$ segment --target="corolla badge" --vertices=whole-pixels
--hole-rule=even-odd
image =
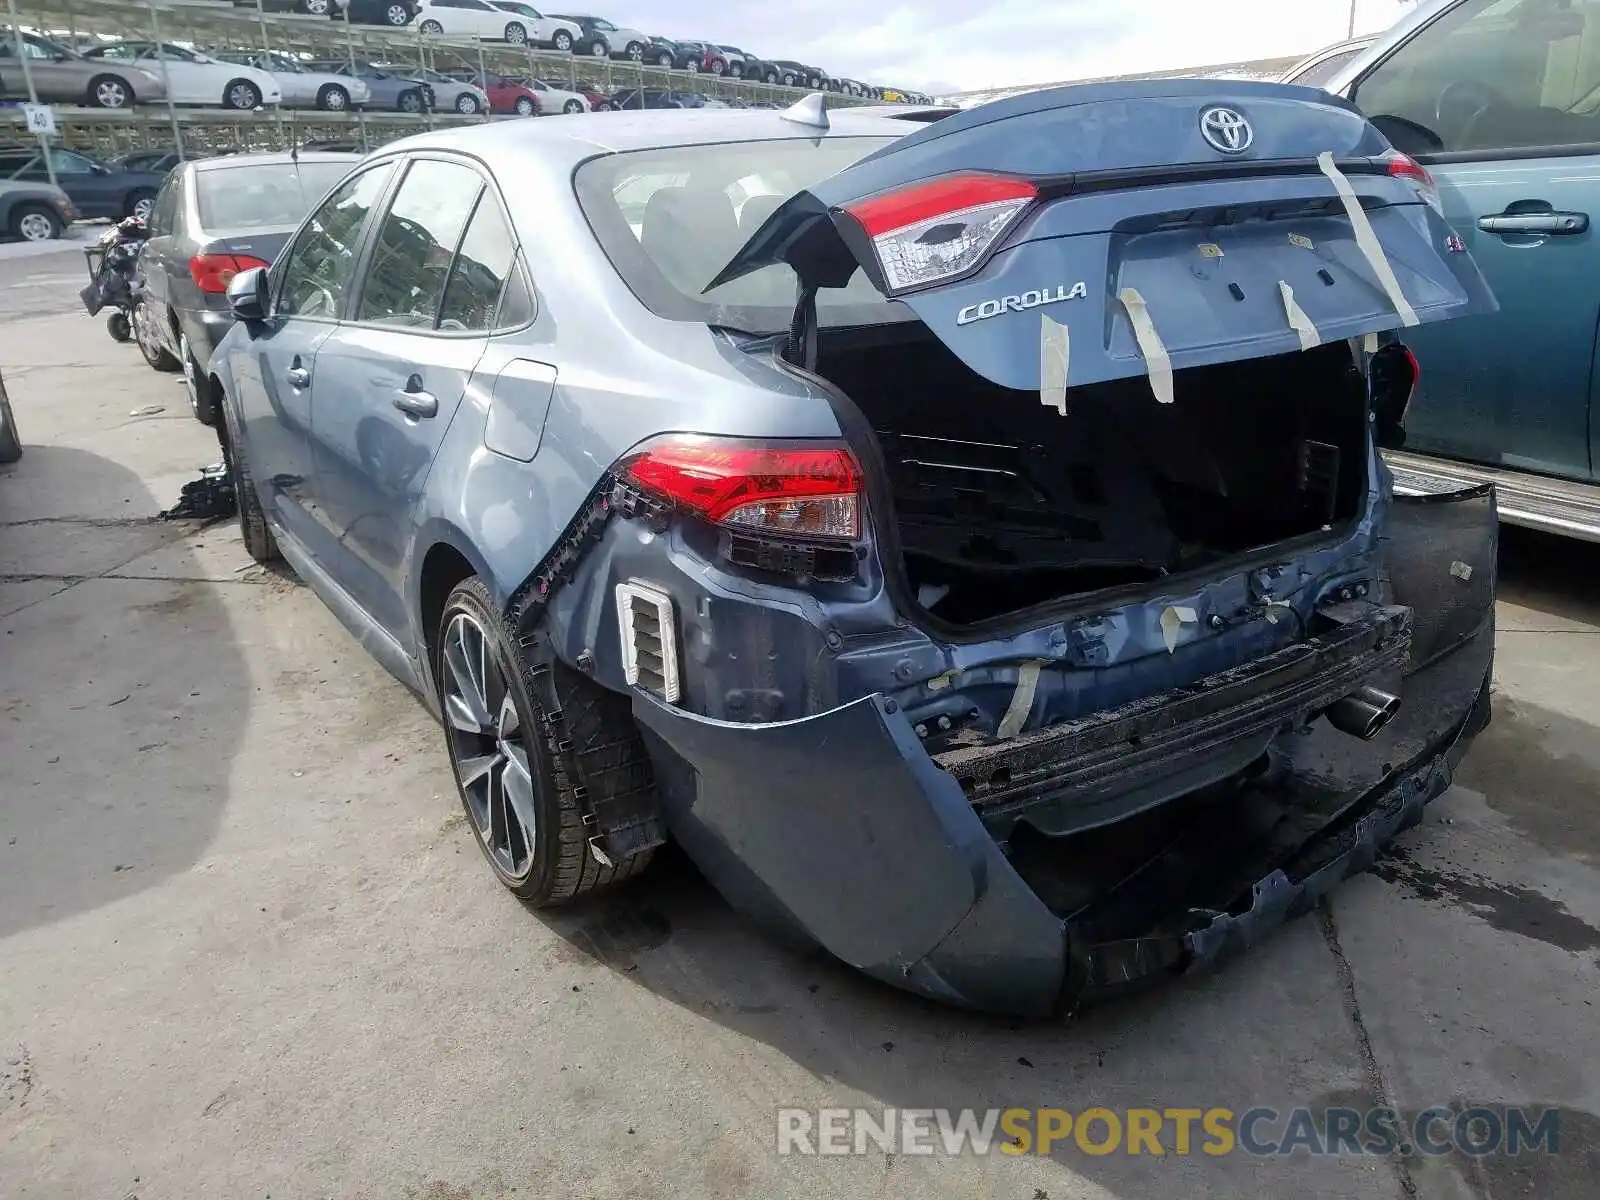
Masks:
[[[1080,281],[1072,285],[1060,284],[1052,289],[1032,289],[1021,293],[983,301],[977,304],[963,307],[957,313],[956,324],[960,326],[995,317],[1005,312],[1018,312],[1039,307],[1087,297],[1086,282]]]
[[[1202,135],[1213,148],[1225,154],[1239,154],[1248,149],[1253,142],[1253,129],[1244,116],[1235,110],[1227,107],[1216,106],[1205,109],[1200,115],[1199,122]]]

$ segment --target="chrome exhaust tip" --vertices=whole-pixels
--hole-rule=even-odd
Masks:
[[[1364,740],[1372,740],[1393,719],[1401,704],[1400,697],[1370,686],[1364,686],[1357,691],[1335,702],[1326,712],[1329,721],[1338,730]]]

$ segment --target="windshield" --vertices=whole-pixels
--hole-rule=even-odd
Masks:
[[[575,174],[578,199],[605,253],[641,302],[658,315],[672,319],[707,322],[754,333],[776,333],[789,327],[797,296],[797,277],[786,263],[768,266],[707,292],[703,290],[782,202],[896,139],[882,137],[833,137],[677,147],[610,155],[587,161]],[[817,300],[819,321],[825,326],[878,324],[905,319],[905,310],[884,298],[858,270],[845,288],[821,291]]]
[[[297,226],[314,205],[350,172],[351,162],[301,162],[297,164],[278,162],[214,168],[196,172],[199,217],[202,230],[229,231]]]

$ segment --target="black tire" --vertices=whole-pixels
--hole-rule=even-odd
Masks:
[[[469,92],[462,92],[458,96],[454,106],[456,112],[462,115],[477,115],[482,109],[476,96]]]
[[[598,39],[591,43],[589,54],[591,57],[600,58],[606,58],[610,56],[610,50],[608,44],[602,40]]]
[[[531,860],[521,876],[512,876],[490,851],[456,767],[459,750],[452,724],[446,721],[446,742],[467,822],[482,853],[502,885],[523,901],[541,907],[566,904],[638,875],[654,855],[649,850],[607,868],[590,852],[582,816],[581,795],[585,790],[591,802],[652,785],[649,759],[631,715],[630,702],[559,662],[551,665],[547,684],[556,706],[548,711],[539,700],[534,674],[513,632],[506,627],[485,584],[471,576],[449,593],[435,636],[433,670],[441,711],[446,710],[446,636],[458,614],[484,630],[486,650],[493,655],[521,730],[529,732],[523,744],[533,782],[534,833]]]
[[[629,60],[642,63],[645,56],[646,48],[643,44],[636,42],[628,42],[625,48],[625,55]]]
[[[240,78],[232,80],[224,89],[222,104],[224,108],[236,111],[250,111],[262,106],[262,95],[260,90],[252,81]]]
[[[2,382],[0,382],[0,463],[14,463],[22,457],[23,449],[16,427],[14,416],[9,399]]]
[[[412,20],[412,14],[409,8],[403,4],[395,3],[387,6],[384,12],[384,22],[393,27],[404,27]]]
[[[13,237],[26,241],[45,241],[59,239],[65,230],[65,225],[57,212],[47,205],[27,203],[18,206],[12,215],[10,231]]]
[[[775,70],[769,70],[764,77],[764,81],[770,85],[777,85],[780,81],[780,74]]]
[[[127,314],[119,310],[111,313],[107,318],[107,329],[110,336],[118,343],[125,343],[132,339],[132,328]]]
[[[563,112],[567,114],[577,114],[584,111],[584,104],[575,98],[564,103],[563,108]]]
[[[661,52],[656,58],[656,64],[660,67],[669,69],[673,66],[674,60],[672,54],[665,52]]]
[[[120,110],[132,107],[135,102],[135,97],[132,87],[122,77],[112,74],[104,74],[92,78],[85,93],[88,106]]]
[[[150,209],[153,205],[156,193],[152,189],[138,188],[129,192],[124,200],[124,216],[143,216],[147,221]]]
[[[782,77],[781,81],[784,86],[789,87],[795,87],[797,82],[797,77],[791,73],[785,73]]]
[[[397,100],[397,110],[412,114],[421,114],[425,107],[420,92],[414,89],[408,89],[400,94]]]
[[[535,103],[528,96],[521,96],[516,101],[514,107],[517,114],[523,116],[530,116],[535,115],[536,109]]]
[[[215,427],[217,422],[217,406],[211,380],[194,356],[186,335],[180,335],[181,362],[192,413],[200,423],[209,427]]]
[[[151,368],[159,372],[169,373],[178,371],[181,365],[178,359],[156,341],[151,323],[160,318],[148,313],[146,303],[141,299],[135,301],[130,317],[135,340],[143,356]]]
[[[220,396],[221,422],[218,428],[225,461],[234,492],[242,538],[248,554],[257,563],[268,563],[281,559],[281,553],[255,489],[238,421],[226,399]]]
[[[425,20],[419,25],[420,32],[433,35],[438,35],[443,33],[443,27],[438,21],[432,20]]]
[[[570,34],[564,30],[559,30],[552,36],[552,48],[560,52],[571,52],[573,44],[573,40]]]
[[[527,45],[528,35],[525,26],[518,22],[509,22],[504,29],[505,40],[508,44],[520,46]]]
[[[325,111],[348,112],[352,104],[347,90],[338,84],[326,84],[319,91],[316,103],[317,108]]]

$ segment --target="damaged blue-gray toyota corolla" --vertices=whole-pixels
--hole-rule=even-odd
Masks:
[[[960,1006],[1055,1015],[1216,958],[1313,904],[1422,813],[1489,716],[1497,521],[1492,490],[1396,499],[1378,450],[1399,444],[1419,367],[1402,341],[1408,326],[1494,310],[1493,296],[1439,214],[1431,178],[1345,102],[1305,88],[1192,80],[1056,89],[957,113],[827,110],[816,96],[787,111],[650,112],[435,131],[366,158],[308,219],[271,270],[240,273],[229,287],[238,322],[213,361],[222,437],[251,554],[286,558],[373,653],[435,707],[477,841],[501,883],[535,904],[567,902],[633,876],[672,838],[737,908],[880,979]]]

